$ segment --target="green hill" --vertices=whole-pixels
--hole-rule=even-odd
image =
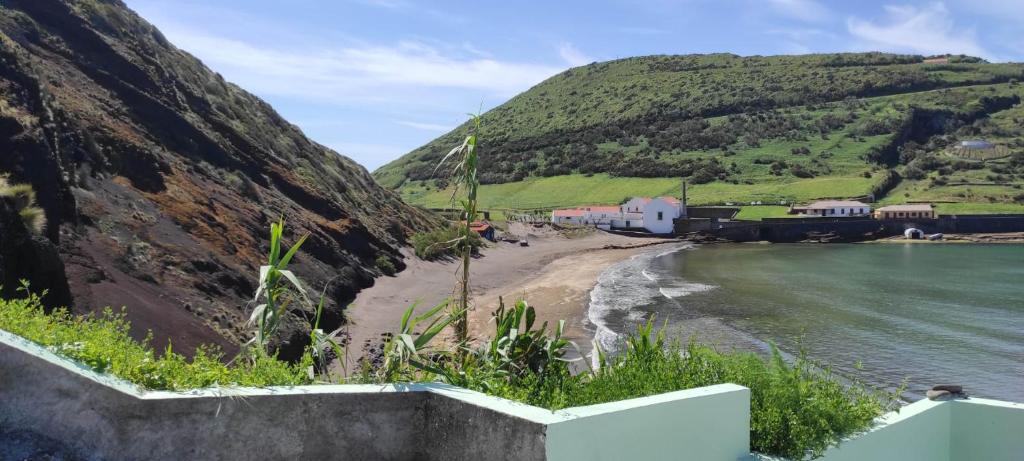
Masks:
[[[598,202],[616,203],[628,195],[675,191],[680,177],[688,179],[696,203],[805,200],[816,198],[883,194],[897,183],[888,169],[901,173],[912,159],[900,154],[907,142],[937,161],[917,161],[911,172],[916,181],[922,164],[931,172],[959,160],[944,154],[951,143],[985,132],[1011,154],[1024,150],[1019,145],[1021,125],[999,120],[999,114],[1014,110],[1024,92],[1015,82],[1024,76],[1024,64],[990,64],[976,58],[953,56],[948,64],[923,64],[921,56],[863,53],[766,57],[740,57],[732,55],[656,56],[624,59],[574,68],[551,78],[483,115],[481,158],[482,203],[488,207],[535,208]],[[376,180],[400,191],[407,202],[438,206],[446,200],[445,181],[434,176],[435,163],[466,133],[464,125],[374,172]],[[1003,179],[1015,181],[1012,172]]]

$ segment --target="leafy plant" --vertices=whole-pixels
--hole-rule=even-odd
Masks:
[[[467,196],[461,203],[463,211],[463,221],[460,226],[460,235],[451,241],[459,248],[459,255],[462,259],[461,273],[459,278],[458,293],[457,317],[453,321],[456,340],[462,345],[468,341],[468,326],[470,267],[471,256],[474,249],[473,239],[476,235],[471,226],[477,215],[477,192],[480,182],[477,176],[478,161],[477,140],[480,129],[480,116],[472,115],[468,134],[460,146],[453,148],[438,164],[435,170],[442,167],[450,158],[457,162],[451,170],[453,188],[451,201],[453,206],[460,189],[464,188]]]
[[[384,274],[389,276],[393,276],[397,273],[397,269],[392,261],[385,255],[381,255],[376,258],[375,262],[375,266]]]
[[[284,316],[293,303],[298,303],[300,310],[313,312],[314,317],[311,323],[309,355],[321,370],[326,370],[330,358],[325,354],[329,349],[344,364],[344,351],[337,338],[338,331],[325,333],[320,326],[329,282],[325,286],[318,303],[314,304],[302,282],[294,273],[286,268],[307,238],[308,234],[301,237],[282,255],[282,238],[284,230],[284,223],[283,219],[271,224],[268,264],[261,266],[259,274],[259,284],[251,303],[258,303],[251,314],[247,326],[254,327],[254,335],[246,344],[253,359],[258,360],[260,356],[274,356],[270,343],[278,330]]]
[[[290,304],[296,300],[312,306],[305,288],[296,276],[286,267],[309,235],[303,236],[282,255],[281,241],[284,227],[284,220],[271,224],[270,245],[267,264],[260,267],[259,274],[259,285],[251,303],[257,303],[246,325],[255,327],[254,337],[246,344],[264,353],[270,354],[270,340],[277,331]]]
[[[392,382],[397,379],[409,379],[418,376],[409,367],[429,373],[444,375],[446,371],[432,364],[441,357],[447,355],[447,351],[438,351],[430,346],[431,340],[459,316],[458,312],[441,313],[449,306],[450,302],[446,301],[418,315],[413,316],[417,304],[408,307],[402,318],[399,331],[385,344],[383,365],[376,371],[376,380],[380,382]],[[422,324],[426,325],[422,332],[417,334],[417,327]]]

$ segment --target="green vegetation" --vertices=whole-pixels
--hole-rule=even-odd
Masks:
[[[617,203],[628,195],[678,195],[678,178],[686,178],[692,186],[691,204],[747,203],[858,197],[887,190],[886,171],[899,165],[899,149],[908,142],[926,144],[933,137],[945,137],[944,142],[933,146],[937,155],[957,140],[982,138],[997,144],[999,153],[1023,150],[1020,100],[1024,87],[1009,82],[1024,76],[1021,64],[990,64],[966,58],[950,64],[924,65],[914,56],[865,53],[849,54],[742,58],[730,55],[641,57],[588,65],[556,76],[483,115],[480,121],[489,135],[482,145],[489,153],[480,163],[480,203],[483,208],[533,209],[594,203]],[[435,163],[469,126],[463,126],[373,173],[385,186],[397,188],[409,203],[436,206],[449,194],[447,179],[434,177]],[[973,127],[989,123],[993,129],[979,131]]]
[[[310,305],[309,299],[305,289],[294,274],[287,270],[287,266],[308,236],[303,236],[285,253],[281,254],[281,241],[284,227],[283,220],[271,225],[270,251],[268,257],[268,264],[260,267],[259,284],[252,302],[255,306],[248,322],[248,326],[255,326],[255,335],[247,344],[256,350],[255,356],[270,353],[272,337],[276,334],[289,305],[301,302]]]
[[[677,343],[667,344],[663,332],[653,333],[653,321],[649,321],[626,339],[621,354],[610,356],[597,349],[599,363],[596,369],[574,375],[570,373],[565,355],[571,344],[562,337],[564,322],[560,322],[549,334],[547,323],[536,326],[534,309],[521,301],[508,311],[502,302],[494,314],[494,333],[458,359],[449,351],[429,347],[429,342],[449,320],[439,316],[441,305],[419,316],[410,325],[411,308],[403,318],[402,333],[389,342],[386,364],[375,373],[365,372],[363,380],[398,379],[418,381],[439,379],[451,384],[551,409],[597,404],[728,382],[740,384],[751,389],[751,449],[762,453],[800,459],[818,455],[841,438],[869,428],[873,420],[896,402],[895,396],[874,390],[857,381],[850,382],[832,374],[831,369],[814,364],[801,353],[792,365],[787,364],[776,349],[768,360],[755,354],[736,352],[725,353],[691,342],[684,348]],[[430,321],[423,335],[410,335],[416,324]]]
[[[785,206],[746,206],[741,208],[740,212],[737,214],[736,219],[745,220],[760,220],[766,218],[781,218],[789,216],[788,213],[789,207]]]
[[[149,338],[138,343],[129,334],[130,325],[122,313],[116,313],[108,308],[98,315],[80,317],[70,315],[66,309],[58,309],[49,314],[45,312],[38,296],[28,293],[27,287],[23,287],[24,299],[0,300],[0,329],[18,335],[41,345],[58,354],[80,362],[97,372],[110,374],[149,389],[162,390],[185,390],[210,387],[287,385],[312,384],[307,369],[312,363],[310,359],[294,364],[288,364],[265,354],[254,355],[252,360],[234,361],[225,366],[221,352],[209,347],[199,347],[191,361],[172,350],[170,346],[159,355],[149,345]]]
[[[392,261],[388,257],[384,255],[379,255],[375,260],[375,265],[384,275],[393,276],[397,273],[397,269]]]
[[[461,257],[461,247],[456,244],[461,241],[462,234],[458,226],[447,226],[430,231],[414,234],[411,239],[415,255],[421,259],[428,260],[434,260],[456,256]],[[469,236],[470,249],[471,253],[476,253],[483,244],[482,238],[474,234]]]
[[[35,192],[30,184],[10,184],[6,176],[0,175],[0,199],[4,199],[9,200],[19,215],[26,228],[37,234],[42,234],[46,227],[46,217],[43,209],[37,206]]]
[[[592,204],[617,204],[632,196],[678,196],[680,192],[680,180],[673,178],[632,178],[612,177],[606,174],[572,175],[541,178],[531,178],[520,182],[479,186],[480,208],[517,210],[562,207]],[[756,184],[732,184],[719,182],[688,187],[688,197],[690,205],[716,205],[748,203],[752,201],[771,203],[803,201],[821,198],[837,198],[867,195],[876,180],[858,175],[815,178],[806,180],[784,179]],[[430,190],[421,186],[402,190],[403,197],[406,201],[430,207],[441,207],[451,197],[448,190]]]

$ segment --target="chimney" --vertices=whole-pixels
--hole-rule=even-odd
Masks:
[[[681,190],[682,195],[681,200],[680,218],[687,219],[687,185],[685,179],[682,179]]]

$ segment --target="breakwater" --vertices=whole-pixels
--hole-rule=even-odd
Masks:
[[[901,235],[906,229],[917,228],[926,233],[985,233],[1024,232],[1024,214],[1007,214],[1003,215],[943,215],[933,219],[914,219],[882,220],[865,217],[845,218],[767,218],[761,221],[735,221],[717,220],[712,218],[680,220],[676,222],[676,235],[700,232],[736,242],[765,241],[780,243],[792,243],[815,239],[827,234],[832,241],[850,242],[870,240]]]

